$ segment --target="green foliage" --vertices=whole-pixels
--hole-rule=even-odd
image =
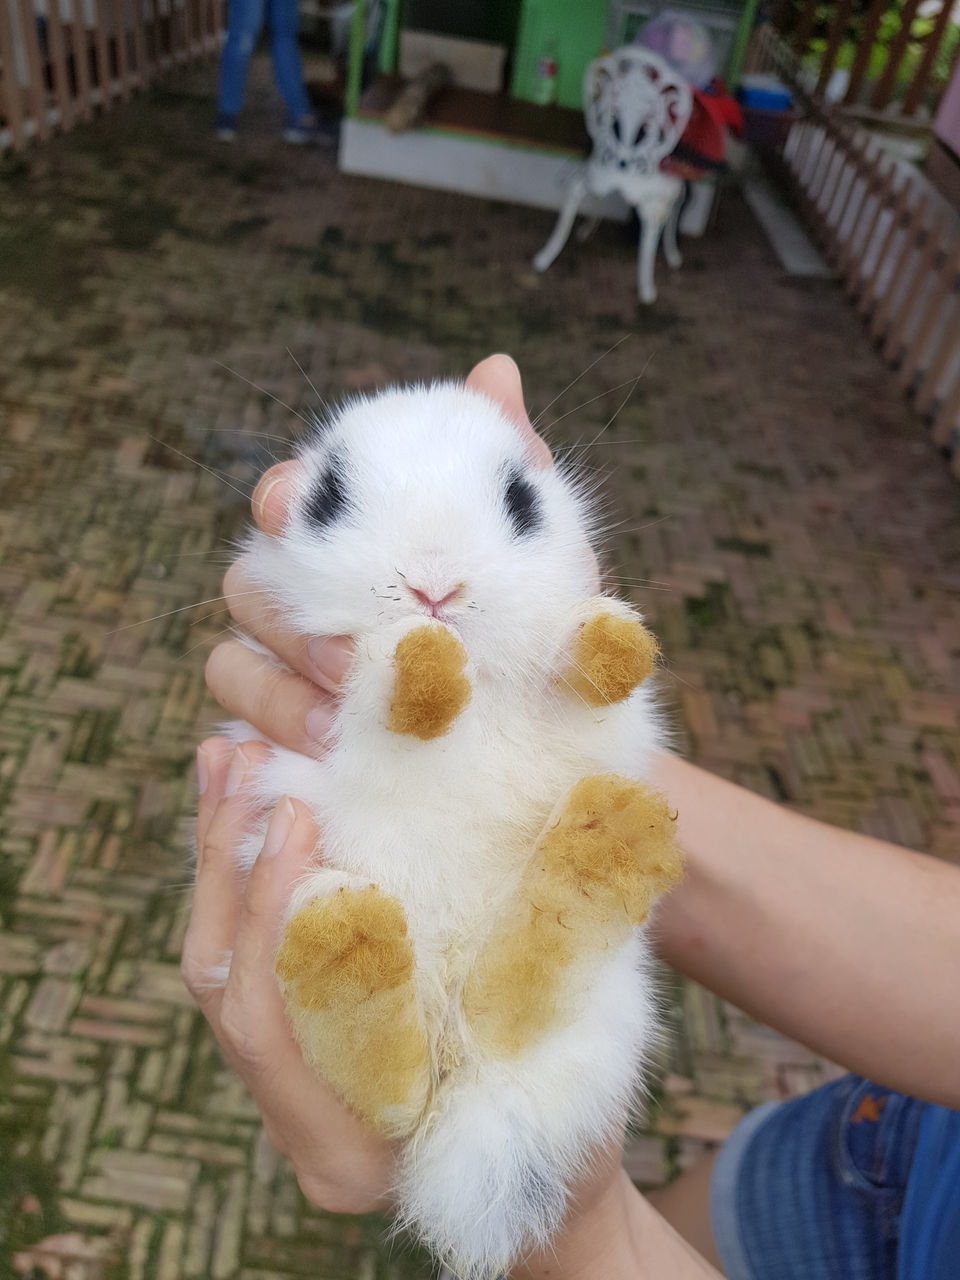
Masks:
[[[881,18],[867,64],[866,76],[867,82],[877,82],[886,68],[892,46],[901,30],[906,0],[891,0],[891,4]],[[926,43],[934,30],[937,18],[935,14],[922,17],[915,15],[910,25],[910,37],[897,70],[895,81],[895,93],[902,93],[914,78],[924,56]],[[929,75],[927,97],[934,98],[949,78],[960,51],[960,24],[949,21]],[[836,8],[835,3],[818,4],[811,38],[804,53],[804,64],[814,70],[818,69],[826,51],[829,32]],[[858,49],[858,39],[866,20],[868,4],[859,3],[854,6],[851,28],[838,49],[834,64],[836,68],[850,70]],[[802,0],[793,7],[790,24],[795,25],[806,6]],[[954,0],[942,0],[949,5]]]

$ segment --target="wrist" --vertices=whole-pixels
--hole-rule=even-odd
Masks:
[[[601,1193],[583,1207],[575,1207],[568,1222],[550,1248],[511,1273],[510,1280],[598,1280],[665,1280],[720,1280],[720,1275],[705,1259],[683,1240],[632,1183],[624,1169],[618,1168]]]
[[[630,1201],[638,1194],[623,1169],[618,1166],[604,1184],[601,1190],[592,1194],[587,1202],[574,1203],[564,1226],[548,1248],[530,1258],[510,1273],[510,1280],[579,1280],[593,1280],[602,1275],[605,1280],[636,1280],[640,1277],[639,1256],[634,1247]]]

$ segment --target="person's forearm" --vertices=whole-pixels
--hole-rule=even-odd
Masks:
[[[659,953],[674,967],[762,1021],[854,1071],[892,1087],[950,1107],[960,1107],[960,873],[953,865],[800,816],[677,758],[665,755],[658,759],[653,780],[678,810],[678,837],[687,854],[686,880],[662,902],[655,922]]]
[[[624,1171],[620,1169],[604,1194],[585,1211],[576,1213],[548,1250],[511,1272],[510,1280],[605,1280],[721,1280],[719,1273],[684,1241],[633,1185]]]

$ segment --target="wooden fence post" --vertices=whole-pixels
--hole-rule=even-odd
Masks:
[[[897,377],[898,385],[905,391],[911,390],[919,380],[918,376],[926,349],[941,320],[945,303],[953,288],[960,265],[960,235],[954,243],[943,270],[933,277],[933,286],[927,297],[915,331],[907,346]]]
[[[131,0],[133,12],[133,30],[134,50],[137,69],[139,86],[142,91],[150,84],[151,70],[147,50],[143,13],[143,0]]]
[[[889,5],[889,0],[873,0],[856,40],[856,50],[851,68],[847,90],[843,100],[845,104],[855,103],[858,98],[873,46],[875,42],[880,22]]]
[[[127,41],[126,13],[124,0],[112,0],[115,51],[117,70],[117,76],[119,83],[119,94],[122,101],[127,101],[130,95],[129,64]]]
[[[58,124],[62,131],[70,128],[74,119],[74,111],[67,60],[66,42],[60,6],[61,0],[47,0],[47,23],[50,66],[54,97],[59,116]]]
[[[892,207],[890,220],[877,246],[876,256],[871,272],[863,274],[855,294],[858,298],[858,314],[865,319],[878,300],[877,287],[887,256],[898,230],[903,230],[908,235],[909,221],[908,206],[909,198],[915,191],[909,177],[905,176],[897,192]]]
[[[18,149],[22,148],[25,140],[23,102],[15,50],[14,35],[10,19],[10,13],[5,0],[0,0],[0,104],[6,117],[13,146]]]
[[[905,296],[892,319],[884,341],[883,356],[888,363],[895,364],[901,361],[906,329],[926,286],[933,277],[935,266],[941,254],[946,257],[942,247],[946,240],[947,218],[942,210],[933,219],[925,234],[926,238],[922,244],[913,275]]]
[[[915,403],[918,412],[924,415],[928,414],[935,408],[937,393],[943,376],[960,349],[960,308],[955,301],[951,321],[941,329],[938,342],[934,344],[927,367],[922,371],[916,390]],[[959,281],[955,272],[952,284],[952,292],[956,294]]]
[[[19,13],[20,31],[27,64],[27,103],[37,136],[42,140],[48,138],[50,131],[46,89],[38,35],[37,22],[32,0],[19,0]]]
[[[77,97],[78,111],[83,120],[89,120],[92,116],[89,42],[84,13],[84,0],[72,0],[71,42],[73,51],[74,68],[78,87]]]
[[[881,341],[887,330],[896,300],[900,296],[908,268],[915,251],[922,255],[924,225],[930,206],[929,196],[922,192],[917,203],[908,214],[908,222],[901,240],[899,254],[888,284],[872,314],[869,327],[871,338],[877,342]]]
[[[853,0],[839,0],[828,32],[827,43],[813,97],[822,98],[832,73],[839,49],[848,31],[853,4]]]
[[[891,98],[896,79],[896,75],[910,39],[910,30],[918,9],[919,0],[907,0],[900,14],[900,28],[893,42],[887,52],[887,60],[883,71],[871,98],[871,107],[876,110],[881,110],[886,107]]]

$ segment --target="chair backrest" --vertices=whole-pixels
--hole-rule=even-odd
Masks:
[[[594,144],[590,163],[637,177],[656,172],[662,160],[673,151],[685,128],[692,109],[692,97],[689,85],[660,55],[640,46],[626,46],[590,63],[585,72],[583,90],[586,125]]]

